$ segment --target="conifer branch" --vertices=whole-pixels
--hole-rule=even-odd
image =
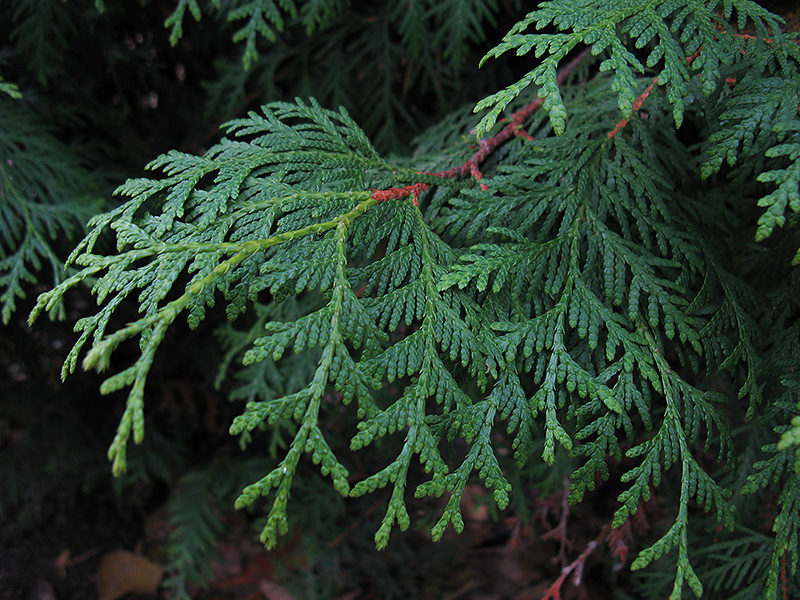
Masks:
[[[148,165],[160,175],[131,179],[117,189],[128,201],[89,222],[88,232],[67,261],[77,269],[39,298],[30,318],[57,308],[67,291],[84,282],[98,301],[98,310],[75,324],[79,336],[64,364],[64,375],[74,370],[85,347],[84,369],[106,370],[125,344],[139,345],[136,358],[107,377],[100,391],[128,390],[127,403],[109,453],[115,474],[125,469],[127,442],[143,440],[149,373],[165,335],[181,316],[194,328],[216,307],[233,322],[219,333],[226,353],[219,382],[230,372],[246,383],[231,395],[248,401],[229,429],[245,446],[275,427],[291,432],[273,464],[251,475],[235,505],[243,509],[265,499],[267,516],[261,539],[270,548],[290,529],[289,502],[308,458],[344,497],[385,494],[385,508],[374,542],[385,548],[396,525],[406,530],[413,519],[409,496],[443,498],[431,535],[463,530],[462,504],[469,481],[481,481],[500,510],[512,504],[510,470],[534,461],[568,479],[561,524],[548,537],[564,539],[569,508],[610,480],[619,492],[612,521],[565,568],[546,593],[553,599],[604,541],[621,563],[636,549],[631,569],[645,569],[667,556],[675,567],[659,595],[711,594],[710,581],[732,582],[727,564],[711,572],[694,540],[706,525],[697,513],[714,513],[719,534],[735,538],[752,523],[735,508],[745,502],[730,492],[747,478],[746,493],[774,492],[775,527],[746,540],[768,540],[769,548],[740,554],[762,564],[752,588],[774,600],[790,585],[798,552],[798,492],[795,438],[798,280],[786,257],[797,250],[800,50],[779,31],[776,18],[752,2],[584,3],[561,0],[542,4],[519,22],[484,60],[512,51],[538,60],[520,80],[477,104],[488,111],[475,130],[465,111],[448,118],[421,138],[419,155],[384,159],[346,110],[328,110],[312,99],[271,103],[225,125],[227,136],[202,156],[170,151]],[[257,41],[297,22],[317,32],[334,5],[261,1],[233,3],[230,15],[246,23],[239,33],[255,66]],[[638,530],[647,501],[675,496],[665,519],[648,531]],[[351,480],[350,456],[377,449],[376,466]],[[426,61],[425,39],[404,21],[399,35],[417,47],[415,60]],[[177,37],[186,11],[197,17],[199,2],[181,1],[170,23]],[[493,12],[477,9],[457,30],[463,37]],[[733,432],[745,427],[757,434],[746,452],[735,446]],[[140,315],[125,326],[114,323],[117,309],[132,305]],[[351,430],[334,431],[326,425],[332,406]],[[735,36],[734,20],[755,29],[753,38]],[[441,17],[416,6],[409,9],[428,23]],[[764,209],[756,224],[745,217],[757,201]],[[549,127],[532,118],[542,107],[550,115]],[[597,72],[589,76],[588,53],[599,57]],[[513,101],[521,107],[493,128]],[[534,98],[520,98],[529,85],[538,86]],[[647,118],[634,119],[647,102]],[[460,56],[457,42],[447,56]]]
[[[508,124],[490,138],[479,140],[479,149],[464,163],[436,173],[426,172],[422,174],[444,179],[454,179],[469,173],[477,183],[483,178],[480,166],[497,148],[515,136],[530,139],[529,135],[521,127],[542,104],[541,98],[536,98],[524,107],[516,111],[510,116]],[[427,183],[419,182],[400,188],[394,188],[373,191],[373,198],[379,201],[401,198],[407,196],[412,196],[415,204],[419,203],[419,195],[431,186]],[[585,58],[589,53],[588,49],[580,53],[561,69],[556,78],[559,85],[565,81],[571,73]],[[480,184],[483,192],[489,188],[484,184]]]

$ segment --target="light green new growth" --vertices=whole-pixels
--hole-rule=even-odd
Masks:
[[[9,82],[5,82],[1,76],[0,78],[0,92],[4,93],[8,95],[14,99],[21,99],[22,95],[17,85],[13,83]]]

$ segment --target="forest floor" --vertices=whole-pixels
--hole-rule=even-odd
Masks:
[[[462,535],[451,534],[434,544],[422,530],[399,534],[401,548],[396,554],[391,541],[387,550],[379,551],[361,546],[343,554],[330,552],[336,565],[324,565],[326,551],[343,540],[329,540],[325,549],[314,548],[312,557],[304,555],[308,547],[295,537],[275,551],[266,552],[242,519],[231,519],[232,526],[217,544],[217,557],[207,563],[212,576],[206,588],[188,586],[189,596],[198,600],[299,600],[317,597],[313,590],[324,589],[327,597],[338,600],[412,598],[439,600],[543,600],[564,567],[568,567],[567,555],[576,556],[554,540],[532,535],[531,529],[514,518],[491,519],[484,507],[473,512]],[[57,492],[40,507],[43,520],[34,527],[21,527],[12,522],[3,525],[0,553],[0,597],[4,600],[150,600],[175,598],[175,593],[163,584],[163,573],[158,564],[160,553],[159,540],[152,537],[169,530],[167,521],[153,522],[153,514],[141,518],[121,512],[114,494],[81,497],[60,504]],[[589,561],[567,577],[560,589],[561,600],[598,600],[608,598],[608,557],[600,558],[593,564]],[[318,581],[334,571],[335,581]],[[373,574],[366,572],[372,564]]]

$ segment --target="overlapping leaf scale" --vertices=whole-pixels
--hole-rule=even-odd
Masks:
[[[372,391],[380,387],[380,382],[366,374],[360,363],[355,361],[344,345],[339,345],[334,354],[329,369],[329,379],[341,396],[341,402],[345,405],[349,405],[355,398],[358,407],[357,414],[360,419],[367,418],[377,413],[379,409],[372,396]]]
[[[610,388],[594,374],[588,371],[579,364],[565,348],[559,355],[559,366],[563,375],[559,374],[559,384],[563,383],[570,394],[576,392],[579,397],[589,401],[583,403],[577,413],[579,415],[585,412],[596,410],[601,402],[610,410],[618,414],[622,413],[623,409],[614,391]]]
[[[366,360],[378,354],[389,340],[391,336],[374,321],[374,314],[366,302],[361,298],[350,288],[344,287],[342,294],[342,312],[339,318],[339,327],[345,339],[353,345],[354,349],[361,351],[360,360]]]
[[[787,208],[796,214],[800,214],[800,139],[800,119],[796,119],[792,123],[781,125],[779,129],[781,134],[791,133],[790,138],[786,142],[775,145],[766,150],[765,155],[769,158],[775,159],[783,157],[781,161],[786,167],[763,172],[756,177],[759,182],[777,185],[776,189],[759,199],[757,205],[766,209],[758,220],[758,226],[755,236],[756,241],[761,241],[770,236],[776,227],[781,227],[785,224],[787,215]],[[800,248],[792,260],[793,265],[800,265]]]
[[[680,268],[680,263],[644,252],[603,225],[595,222],[598,235],[592,237],[594,243],[603,244],[599,252],[603,261],[603,292],[607,300],[616,305],[625,307],[629,319],[634,322],[643,311],[651,327],[656,328],[662,324],[667,338],[672,339],[677,333],[681,340],[687,340],[699,347],[699,323],[684,311],[687,303],[683,295],[684,291],[680,284],[664,273]]]
[[[409,376],[418,374],[422,366],[426,344],[425,333],[420,328],[393,343],[386,349],[378,355],[368,360],[362,362],[362,368],[372,377],[390,382]]]
[[[662,468],[660,463],[663,438],[667,434],[661,428],[655,437],[642,443],[627,451],[626,455],[632,458],[643,456],[642,460],[637,466],[623,474],[620,481],[633,483],[630,488],[621,493],[617,499],[621,505],[615,513],[612,523],[612,527],[619,527],[630,517],[637,512],[640,501],[648,502],[651,496],[650,482],[654,488],[659,486],[661,481]]]
[[[100,208],[96,180],[81,167],[81,163],[74,149],[59,141],[45,120],[38,118],[32,104],[0,94],[0,153],[4,158],[0,163],[0,320],[7,325],[17,307],[17,302],[25,297],[37,276],[44,278],[48,272],[56,284],[67,279],[57,250],[59,242],[81,234],[85,221]],[[14,85],[0,83],[9,92],[19,93]],[[56,299],[54,307],[63,310]]]
[[[626,415],[631,413],[635,409],[636,415],[641,421],[647,432],[652,431],[654,426],[652,410],[653,406],[653,389],[649,386],[643,384],[637,377],[632,366],[628,368],[620,368],[618,373],[617,380],[613,387],[617,397],[622,403]],[[633,442],[633,430],[626,427],[627,441]]]
[[[403,286],[407,281],[410,285],[418,281],[422,266],[418,251],[411,244],[390,252],[378,260],[371,263],[363,268],[350,270],[350,274],[356,284],[363,287],[362,293],[368,298],[374,295],[379,299],[371,304],[377,305],[381,304],[384,298],[407,286]]]
[[[630,458],[643,457],[640,463],[622,476],[621,480],[633,484],[617,498],[621,505],[615,514],[612,526],[617,527],[637,511],[639,502],[650,497],[650,481],[655,488],[659,485],[662,473],[676,463],[681,465],[681,494],[678,513],[673,524],[664,536],[642,551],[632,565],[634,569],[643,568],[677,545],[679,552],[674,590],[680,591],[684,576],[694,577],[693,590],[699,595],[700,584],[693,572],[686,550],[686,532],[689,517],[687,509],[690,498],[695,498],[708,510],[714,509],[719,520],[729,529],[733,524],[733,510],[728,501],[730,493],[713,480],[692,455],[690,446],[697,434],[698,415],[708,427],[706,450],[713,432],[720,434],[721,451],[730,443],[726,425],[711,407],[704,393],[691,387],[667,366],[666,361],[656,352],[654,360],[663,377],[663,388],[666,410],[661,426],[654,437],[635,446],[625,453]],[[706,414],[702,415],[692,414],[695,410]]]
[[[333,342],[335,347],[330,360],[328,378],[342,394],[345,403],[357,396],[360,406],[366,406],[371,402],[369,390],[378,387],[377,381],[368,374],[364,367],[366,357],[374,356],[388,339],[386,334],[373,323],[373,319],[368,309],[348,286],[341,279],[340,267],[332,259],[331,254],[337,241],[331,236],[329,247],[321,251],[322,261],[331,272],[325,289],[337,282],[338,308],[330,304],[293,320],[284,322],[270,321],[265,326],[268,334],[255,340],[253,348],[245,354],[245,363],[250,364],[268,358],[278,361],[290,345],[297,354],[307,348],[323,347]],[[300,269],[319,269],[313,258],[305,258],[302,252],[293,256]],[[354,349],[362,348],[361,362],[356,363],[343,343],[344,339],[350,342]],[[295,272],[284,278],[291,283],[303,280],[303,275]],[[335,310],[337,331],[331,330]],[[322,246],[324,242],[315,242],[315,246]],[[312,252],[320,252],[318,248]]]
[[[798,191],[798,181],[800,181],[800,144],[796,138],[790,143],[780,144],[768,149],[765,153],[767,157],[774,158],[784,156],[791,163],[786,169],[776,169],[762,173],[756,178],[761,182],[770,182],[778,185],[778,188],[760,199],[757,205],[768,208],[759,220],[759,228],[756,234],[756,240],[761,241],[770,235],[775,226],[783,226],[785,219],[785,213],[787,206],[795,213],[800,213],[800,195]],[[800,123],[794,123],[795,130],[800,130]]]
[[[135,223],[122,220],[111,224],[117,235],[117,246],[121,253],[112,259],[93,255],[81,255],[77,261],[81,264],[103,264],[109,271],[102,277],[95,288],[99,301],[103,301],[108,293],[114,293],[125,296],[136,288],[140,289],[139,300],[140,312],[148,317],[158,310],[180,276],[185,272],[195,274],[185,288],[190,289],[195,282],[208,276],[219,264],[222,253],[205,251],[204,243],[212,242],[224,236],[225,231],[200,230],[188,224],[178,223],[163,241],[156,238]],[[207,293],[199,294],[190,307],[189,322],[194,328],[202,317],[205,305],[213,306],[214,286]],[[226,282],[224,277],[215,287],[223,288]]]
[[[497,294],[508,284],[511,294],[521,295],[524,282],[532,271],[534,279],[537,275],[536,271],[542,269],[545,264],[549,264],[554,247],[559,244],[558,239],[540,244],[531,243],[519,244],[477,244],[470,247],[469,252],[460,256],[460,261],[452,266],[439,282],[438,286],[441,291],[453,286],[463,289],[473,282],[479,293],[489,288],[493,294]]]
[[[427,368],[427,375],[424,381],[424,391],[430,398],[434,398],[441,407],[443,413],[448,413],[455,407],[472,404],[473,400],[462,388],[463,378],[456,379],[454,372],[440,360],[431,360]]]
[[[546,366],[543,379],[539,387],[530,400],[532,416],[544,415],[544,448],[542,454],[542,459],[551,466],[555,461],[555,445],[556,441],[569,452],[573,447],[573,440],[565,428],[559,415],[560,409],[564,406],[566,399],[566,392],[558,386],[557,381],[559,370],[559,356],[558,352],[552,352],[546,360]]]
[[[375,413],[377,409],[372,401],[371,392],[377,385],[376,381],[366,376],[359,364],[353,360],[344,344],[335,342],[327,372],[327,378],[341,395],[341,399],[344,404],[348,404],[354,399],[358,400],[359,416],[363,418]],[[250,431],[264,421],[271,425],[283,419],[298,422],[302,420],[313,392],[311,385],[296,392],[268,400],[248,403],[245,413],[234,421],[232,432],[239,433]],[[259,358],[255,353],[246,357],[246,362],[251,363]]]
[[[187,253],[171,253],[158,256],[147,265],[136,270],[136,287],[141,289],[138,297],[140,314],[151,315],[157,311],[188,263],[193,258]],[[217,261],[212,261],[215,266]]]
[[[420,256],[413,251],[417,244],[413,243],[393,252],[358,272],[355,281],[367,279],[363,293],[378,292],[376,297],[366,296],[362,304],[371,312],[373,321],[380,329],[400,332],[403,337],[394,341],[383,351],[362,362],[366,372],[378,380],[394,381],[404,377],[419,375],[426,368],[427,392],[446,405],[466,398],[439,356],[430,353],[431,346],[440,350],[456,364],[466,368],[479,379],[485,380],[485,372],[495,368],[485,346],[486,340],[475,332],[481,329],[476,326],[477,308],[467,298],[450,294],[431,296],[428,283],[421,277]],[[409,333],[402,334],[404,328],[416,327]],[[407,277],[416,277],[404,285]],[[420,328],[415,323],[424,324]],[[392,290],[381,295],[386,290]]]
[[[267,148],[276,148],[280,150],[301,149],[318,150],[328,153],[341,152],[375,160],[385,164],[362,130],[349,116],[343,107],[337,112],[324,109],[312,98],[308,103],[298,98],[294,103],[284,102],[277,102],[261,107],[262,114],[250,111],[247,118],[230,120],[225,126],[228,132],[241,136],[258,135],[252,140],[255,145]]]
[[[683,582],[687,583],[697,597],[703,597],[703,586],[694,569],[689,558],[687,535],[689,516],[689,500],[694,497],[704,504],[707,511],[711,509],[710,497],[717,510],[718,518],[726,529],[731,529],[733,525],[733,516],[732,509],[727,501],[729,494],[723,492],[719,487],[695,462],[683,460],[682,465],[680,496],[677,515],[674,522],[663,536],[650,546],[641,551],[630,567],[635,570],[645,568],[673,548],[677,547],[676,574],[670,599],[676,600],[681,597]]]
[[[726,369],[735,370],[740,364],[746,371],[746,377],[738,392],[738,398],[750,395],[750,406],[748,414],[752,413],[760,402],[764,384],[760,375],[763,368],[763,360],[758,349],[763,336],[763,331],[752,315],[758,305],[768,301],[762,292],[724,270],[720,265],[713,265],[713,275],[723,295],[723,299],[715,305],[713,313],[705,316],[705,323],[700,332],[706,359],[712,365],[721,370]],[[697,303],[712,304],[705,298],[717,288],[709,284],[698,295]]]
[[[278,298],[297,295],[306,290],[317,290],[324,292],[330,289],[334,282],[336,267],[331,259],[336,241],[331,235],[326,235],[322,240],[307,238],[298,241],[292,245],[291,251],[279,250],[262,265],[259,276],[261,287],[269,290],[272,295]]]
[[[197,22],[202,17],[202,10],[197,0],[178,0],[175,9],[165,21],[164,26],[171,29],[170,36],[170,41],[173,46],[180,40],[183,35],[183,20],[187,9]]]
[[[366,267],[368,274],[385,269],[391,271],[401,266],[397,264],[390,264],[381,262],[381,258],[388,257],[396,251],[407,249],[413,236],[418,229],[418,224],[412,212],[402,205],[390,202],[385,202],[375,206],[365,215],[353,224],[349,238],[353,251],[370,262]],[[349,274],[359,276],[360,270],[350,268]],[[406,255],[406,261],[420,260],[412,255]],[[399,260],[398,256],[391,260]],[[366,280],[370,278],[361,276]]]
[[[345,466],[340,462],[331,448],[321,429],[317,425],[310,430],[304,449],[306,453],[310,454],[312,463],[319,466],[320,472],[323,476],[327,476],[331,478],[334,489],[343,495],[349,493],[350,487],[347,479],[350,473]]]
[[[614,328],[618,329],[623,326],[621,316],[611,310],[594,295],[582,279],[576,278],[568,300],[567,313],[568,322],[571,328],[575,330],[580,338],[587,340],[589,348],[593,350],[599,346],[601,351],[610,361],[614,355],[612,344],[606,344],[605,349],[601,346],[610,336],[606,336],[606,330]]]
[[[720,463],[731,465],[734,461],[734,449],[729,426],[718,407],[727,401],[725,394],[699,390],[677,376],[673,374],[673,384],[683,400],[680,406],[684,436],[687,444],[694,445],[702,437],[702,446],[705,451],[709,451],[713,443],[720,445],[717,459]],[[701,429],[705,429],[704,435],[701,436]]]
[[[226,229],[226,239],[231,242],[237,243],[255,239],[267,239],[272,233],[274,225],[281,212],[277,199],[271,199],[264,202],[250,202],[244,203],[225,217],[230,224]]]
[[[404,495],[411,461],[414,455],[418,455],[420,462],[426,471],[434,473],[432,480],[442,487],[443,473],[447,473],[447,468],[437,448],[438,441],[425,421],[422,398],[418,389],[411,385],[401,400],[405,400],[406,421],[409,427],[401,450],[395,459],[386,467],[356,484],[351,493],[352,497],[369,493],[393,483],[393,488],[387,511],[375,536],[375,540],[379,549],[386,547],[392,527],[397,523],[402,530],[408,529],[410,522],[410,518],[406,507]],[[373,439],[371,426],[362,421],[359,425],[361,430],[352,441],[359,448],[362,441],[368,443]]]
[[[290,345],[297,354],[308,348],[322,347],[329,343],[333,337],[340,335],[339,331],[331,331],[331,318],[335,309],[328,305],[292,321],[284,322],[273,321],[266,323],[265,329],[268,333],[253,342],[254,347],[245,354],[244,363],[251,364],[269,358],[275,361],[279,360]]]
[[[224,139],[200,158],[173,150],[151,162],[147,168],[162,170],[168,177],[157,181],[146,179],[130,180],[118,188],[117,193],[132,197],[115,219],[133,219],[142,204],[154,197],[162,198],[159,215],[148,215],[148,231],[156,237],[163,237],[191,207],[202,205],[203,209],[191,215],[200,226],[213,225],[221,215],[229,212],[243,190],[246,198],[260,197],[259,191],[275,197],[281,189],[288,200],[299,201],[291,186],[303,183],[311,193],[327,187],[343,186],[348,189],[363,189],[366,185],[365,174],[358,159],[370,159],[369,164],[385,166],[363,134],[346,114],[323,110],[314,102],[307,106],[301,102],[298,106],[283,104],[264,108],[265,118],[251,112],[249,119],[238,119],[227,124],[229,131],[236,136],[261,136],[249,141]],[[306,128],[314,129],[305,136],[298,132],[304,127],[283,122],[282,118],[309,119]],[[207,190],[196,190],[201,178],[216,172],[212,186]],[[330,201],[344,203],[345,199],[333,197]],[[284,200],[278,208],[289,208]],[[294,223],[289,218],[288,227]]]
[[[433,472],[434,480],[441,481],[441,475],[447,472],[447,468],[438,451],[438,440],[427,423],[423,407],[424,391],[415,383],[406,388],[403,396],[374,418],[360,422],[358,426],[359,431],[351,441],[351,449],[358,449],[372,442],[372,440],[402,429],[406,429],[406,436],[401,450],[396,459],[383,469],[361,481],[354,487],[351,495],[358,496],[386,486],[390,481],[395,483],[394,491],[400,494],[394,493],[377,538],[388,537],[388,527],[393,526],[395,508],[398,504],[404,506],[403,492],[406,484],[407,473],[412,457],[418,454],[420,462],[429,472]],[[401,524],[401,528],[407,527],[409,523]]]
[[[629,32],[637,48],[652,48],[645,61],[647,68],[652,68],[663,60],[664,68],[659,75],[659,84],[666,86],[670,102],[676,106],[676,115],[682,115],[684,107],[683,100],[687,94],[688,82],[691,76],[685,59],[686,51],[674,36],[681,20],[672,18],[676,2],[661,2],[654,6],[644,6],[640,12],[632,16],[622,27],[622,32]]]
[[[598,474],[603,481],[608,480],[610,475],[609,464],[609,457],[621,460],[622,454],[617,435],[619,427],[619,422],[622,418],[612,413],[607,413],[598,417],[585,427],[579,430],[574,437],[582,442],[577,449],[581,456],[586,457],[586,462],[574,470],[570,476],[570,487],[569,500],[574,503],[581,502],[586,492],[594,490],[597,484],[596,478]],[[594,439],[586,441],[592,435]]]
[[[729,93],[721,97],[711,109],[719,128],[710,134],[704,148],[704,161],[701,167],[701,173],[704,179],[719,171],[724,163],[733,166],[753,153],[763,153],[778,140],[775,129],[797,121],[796,114],[799,90],[796,82],[783,77],[773,77],[759,78],[745,74]]]
[[[434,334],[440,349],[448,355],[451,361],[467,369],[473,377],[477,377],[479,384],[484,378],[480,376],[487,371],[496,372],[496,364],[495,355],[486,347],[489,339],[480,335],[481,327],[476,323],[468,324],[455,309],[443,303],[437,306],[433,324]]]
[[[517,362],[522,365],[522,371],[530,371],[535,356],[546,350],[551,350],[554,346],[555,332],[558,325],[559,316],[554,311],[549,311],[522,322],[499,322],[492,325],[493,330],[503,333],[497,343],[507,363]]]
[[[36,282],[37,278],[34,273],[43,267],[43,258],[55,263],[57,259],[50,251],[50,247],[34,237],[29,237],[22,241],[13,252],[4,253],[0,258],[0,306],[2,306],[1,320],[6,324],[10,319],[11,315],[16,309],[16,301],[26,297],[24,286]]]
[[[487,22],[494,23],[494,16],[498,9],[498,4],[496,0],[470,0],[466,2],[462,0],[442,0],[431,3],[431,13],[436,16],[439,26],[432,42],[433,46],[439,48],[444,47],[444,57],[457,63],[463,60],[469,49],[468,41],[477,42],[484,40]]]
[[[369,445],[375,440],[405,429],[410,426],[419,425],[419,409],[414,401],[418,394],[422,393],[419,382],[415,382],[406,387],[404,394],[390,405],[371,417],[360,422],[357,426],[359,430],[349,443],[352,450],[357,450]]]
[[[236,417],[231,426],[231,434],[235,435],[251,431],[265,422],[271,426],[281,420],[293,420],[297,421],[301,419],[307,407],[311,394],[310,388],[304,388],[296,392],[278,397],[271,400],[247,403],[244,413]]]
[[[245,19],[245,23],[233,36],[233,42],[245,41],[245,47],[243,59],[244,67],[248,68],[258,60],[257,41],[259,36],[271,42],[276,41],[278,33],[282,32],[284,27],[284,12],[288,13],[289,17],[293,18],[297,16],[297,8],[293,0],[251,0],[239,2],[230,7],[228,14],[228,21]]]
[[[486,232],[486,228],[492,223],[503,222],[512,215],[520,213],[513,208],[519,208],[520,200],[511,194],[504,195],[509,192],[516,193],[516,188],[509,190],[498,188],[501,195],[489,194],[479,190],[464,189],[455,198],[451,198],[437,216],[437,229],[444,238],[455,245],[480,236]],[[495,179],[486,184],[494,187]]]
[[[427,298],[424,283],[419,279],[415,279],[407,285],[375,298],[367,297],[362,300],[363,305],[370,311],[371,317],[379,328],[386,331],[397,331],[403,325],[410,327],[423,317]]]
[[[490,111],[479,124],[477,131],[481,134],[489,130],[504,108],[531,83],[542,85],[537,94],[544,100],[544,108],[549,113],[552,125],[557,135],[564,132],[566,113],[556,80],[556,69],[559,63],[573,48],[582,43],[593,46],[593,54],[598,54],[608,47],[612,48],[611,57],[605,61],[603,70],[613,68],[618,76],[628,81],[632,80],[630,65],[641,71],[644,67],[624,48],[615,31],[616,25],[639,9],[638,3],[613,3],[585,2],[581,10],[575,10],[570,3],[557,1],[540,6],[515,25],[499,45],[492,49],[484,58],[495,57],[512,50],[521,55],[533,52],[536,57],[547,55],[537,68],[526,74],[521,80],[501,91],[481,101],[476,107],[476,111],[491,107]],[[616,85],[620,95],[620,104],[629,111],[634,99],[633,94],[622,85]],[[539,30],[551,23],[560,31],[569,31],[569,33],[522,33],[531,27]]]
[[[151,229],[154,236],[159,237],[171,229],[174,221],[183,218],[189,198],[202,178],[218,169],[219,165],[213,158],[213,151],[209,151],[210,156],[196,156],[173,150],[159,157],[147,165],[148,170],[161,170],[168,176],[156,182],[144,179],[129,180],[115,190],[115,194],[127,196],[131,199],[125,205],[125,217],[133,219],[140,206],[146,201],[153,199],[159,201],[160,206],[157,214],[150,213],[151,222],[158,224]],[[206,213],[215,216],[225,212],[227,208],[228,196],[214,194],[209,197],[208,209]],[[243,168],[248,169],[244,163]]]
[[[800,510],[800,474],[795,472],[789,475],[784,484],[778,499],[780,510],[775,520],[773,530],[776,534],[766,583],[765,597],[771,599],[780,597],[778,593],[782,593],[782,582],[787,571],[792,575],[796,573],[798,561],[800,554],[798,550],[798,537],[800,533],[796,516]]]
[[[507,34],[502,44],[496,47],[482,59],[481,64],[490,56],[498,56],[507,50],[516,49],[518,56],[533,51],[537,58],[549,51],[549,56],[542,60],[537,67],[525,74],[521,79],[502,90],[483,99],[475,107],[475,113],[488,108],[489,112],[481,120],[475,130],[479,136],[486,134],[494,125],[502,111],[529,86],[533,84],[540,86],[537,93],[543,100],[543,107],[549,114],[552,127],[557,134],[563,134],[566,124],[566,112],[556,79],[556,71],[558,64],[581,40],[576,34],[538,34],[535,39],[515,34]]]
[[[439,520],[431,532],[435,540],[440,539],[448,523],[452,523],[456,531],[462,531],[463,525],[460,510],[463,491],[472,473],[476,472],[486,487],[493,491],[494,500],[501,510],[508,505],[508,496],[511,486],[505,477],[495,454],[491,440],[492,426],[496,412],[496,403],[490,397],[479,403],[462,407],[459,411],[448,414],[448,426],[456,430],[460,430],[459,434],[471,445],[463,461],[453,472],[445,474],[443,481],[432,480],[419,485],[414,496],[439,495],[445,490],[452,494]]]
[[[615,228],[619,224],[622,236],[630,241],[640,238],[648,250],[668,257],[671,248],[675,259],[682,258],[688,262],[696,262],[697,247],[683,230],[687,218],[692,218],[696,209],[676,190],[675,181],[683,181],[692,177],[688,168],[693,158],[672,132],[662,115],[660,126],[645,126],[638,120],[630,123],[631,137],[615,136],[612,147],[607,154],[599,152],[596,161],[598,174],[580,173],[580,176],[591,179],[587,189],[592,190],[598,179],[605,183],[596,201],[597,217]],[[658,120],[659,116],[654,114],[653,119]]]
[[[529,459],[530,451],[534,445],[533,435],[537,427],[530,411],[528,400],[522,387],[519,375],[513,363],[509,363],[502,371],[489,396],[492,401],[496,403],[499,417],[507,422],[506,432],[513,436],[512,446],[517,464],[522,465]]]

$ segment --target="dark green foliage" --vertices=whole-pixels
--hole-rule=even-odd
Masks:
[[[407,132],[419,132],[421,124],[430,123],[429,106],[433,101],[437,116],[497,87],[504,68],[501,64],[477,74],[464,66],[473,65],[481,56],[481,45],[497,25],[498,3],[494,0],[424,0],[350,3],[342,0],[239,0],[224,3],[217,0],[180,0],[165,24],[170,30],[170,43],[179,45],[189,29],[188,22],[216,19],[218,30],[237,44],[238,51],[216,57],[217,76],[207,83],[211,93],[210,108],[219,108],[225,119],[242,112],[242,105],[230,107],[231,98],[244,99],[252,89],[261,90],[262,100],[279,97],[313,96],[324,105],[345,105],[382,150],[405,150],[412,137]],[[504,10],[514,10],[520,2],[507,2]]]
[[[169,559],[164,569],[173,575],[164,583],[176,591],[179,597],[188,598],[186,587],[188,583],[207,583],[212,573],[208,562],[217,556],[217,543],[225,528],[221,515],[247,481],[265,467],[262,460],[242,460],[234,467],[226,460],[222,459],[212,463],[202,469],[191,471],[182,477],[177,486],[177,490],[167,503],[168,519],[171,530],[168,543]]]
[[[0,94],[0,229],[0,319],[7,324],[20,299],[26,297],[26,286],[37,280],[39,272],[52,272],[58,285],[64,278],[56,241],[61,237],[73,238],[87,218],[101,207],[95,182],[81,167],[73,151],[57,139],[51,130],[20,100]]]
[[[130,179],[116,190],[125,202],[91,219],[88,234],[67,260],[76,271],[40,297],[30,319],[57,306],[69,289],[89,282],[100,308],[77,322],[78,340],[65,361],[63,375],[73,372],[85,348],[82,367],[105,372],[119,348],[134,347],[133,365],[117,366],[101,387],[103,394],[128,389],[127,403],[109,453],[115,474],[125,472],[128,440],[144,440],[147,380],[166,333],[184,318],[192,329],[218,311],[233,321],[219,332],[225,352],[220,382],[241,359],[235,396],[248,402],[229,430],[245,445],[266,434],[275,461],[250,478],[235,503],[238,508],[268,504],[261,539],[270,548],[290,529],[290,497],[309,459],[343,497],[378,493],[388,500],[374,542],[384,548],[394,527],[410,527],[409,498],[445,497],[430,533],[438,540],[449,526],[463,530],[462,499],[467,482],[480,481],[501,511],[509,506],[514,470],[540,462],[570,477],[569,502],[584,502],[600,484],[619,490],[610,528],[628,527],[652,497],[663,498],[668,516],[653,538],[641,540],[632,570],[671,565],[642,580],[650,595],[778,598],[797,578],[799,489],[797,423],[800,314],[798,160],[800,53],[795,36],[781,34],[778,18],[749,0],[718,2],[544,2],[522,19],[483,60],[488,65],[512,50],[529,62],[521,79],[477,103],[476,111],[489,109],[477,126],[462,107],[423,134],[409,158],[385,157],[403,122],[424,122],[417,104],[406,110],[406,87],[438,99],[464,81],[453,65],[471,55],[500,10],[495,2],[388,2],[368,8],[337,2],[202,2],[181,1],[166,22],[177,45],[193,19],[223,16],[234,23],[233,39],[244,43],[244,66],[275,86],[278,62],[318,64],[321,52],[337,65],[348,63],[362,85],[346,92],[339,72],[316,79],[321,98],[270,102],[224,125],[225,137],[203,154],[171,150],[147,165],[159,174]],[[210,487],[207,478],[187,476],[176,502],[198,508],[176,514],[176,569],[190,579],[220,526],[209,506],[225,499],[232,484]],[[772,532],[742,506],[774,492]],[[211,102],[248,81],[238,75],[217,84]],[[120,307],[134,305],[138,316],[120,327],[114,317]],[[317,72],[312,65],[289,87],[302,93]],[[381,460],[365,473],[352,458],[370,453]],[[401,88],[394,66],[413,60]],[[383,27],[381,35],[355,36],[374,27]],[[707,546],[709,530],[720,536]]]

